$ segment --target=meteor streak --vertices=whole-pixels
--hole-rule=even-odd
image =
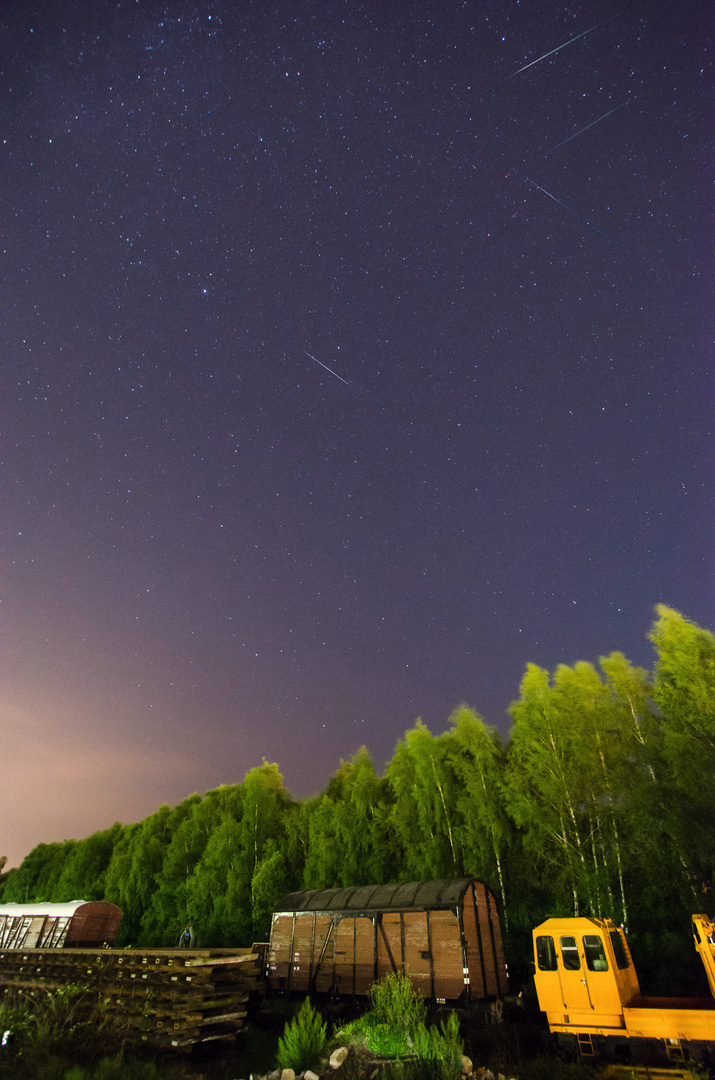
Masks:
[[[556,53],[567,46],[583,37],[618,16],[613,16],[602,21],[570,39],[562,44],[523,66],[519,69],[500,81],[497,86],[501,85],[542,60]]]
[[[303,350],[307,356],[313,360],[335,377],[344,383],[348,386],[350,386],[350,383],[331,369],[325,364],[307,351]]]
[[[514,175],[527,182],[535,188],[543,193],[571,214],[579,219],[589,228],[603,239],[608,240],[608,236],[590,222],[584,216],[557,197],[548,191],[529,177],[514,170]]]
[[[593,121],[570,136],[554,146],[544,154],[544,158],[560,147],[574,139],[579,135],[588,130],[609,116],[622,107],[628,104],[627,99],[597,119]]]

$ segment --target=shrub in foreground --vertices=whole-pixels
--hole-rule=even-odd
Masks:
[[[372,985],[369,995],[371,1007],[365,1014],[342,1029],[337,1035],[345,1041],[366,1048],[370,1053],[385,1058],[402,1059],[408,1075],[420,1080],[459,1080],[462,1074],[463,1044],[459,1036],[459,1023],[455,1012],[438,1027],[428,1028],[425,1023],[427,1012],[427,1003],[415,990],[409,978],[401,974],[390,974]]]
[[[462,1059],[464,1047],[459,1035],[459,1023],[456,1015],[453,1011],[446,1022],[442,1022],[439,1027],[427,1028],[423,1023],[415,1029],[413,1040],[413,1048],[415,1056],[415,1074],[418,1080],[460,1080],[462,1073]]]
[[[405,975],[397,973],[387,975],[372,985],[369,992],[371,1006],[370,1011],[377,1023],[402,1026],[410,1030],[424,1022],[427,1010],[426,1002],[415,990],[410,979]]]
[[[427,1009],[426,1002],[414,989],[410,979],[404,975],[396,973],[387,975],[372,985],[369,992],[370,1008],[361,1016],[341,1029],[337,1036],[343,1041],[366,1048],[371,1054],[386,1058],[406,1058],[412,1056],[412,1036],[415,1030],[424,1024]]]
[[[372,1013],[368,1012],[357,1019],[343,1026],[337,1034],[338,1043],[353,1045],[358,1048],[364,1047],[370,1054],[385,1058],[405,1058],[412,1054],[412,1041],[407,1029],[394,1024],[378,1023]]]
[[[317,1063],[326,1041],[326,1025],[317,1011],[313,1007],[307,997],[297,1015],[285,1027],[283,1036],[279,1040],[276,1063],[281,1070],[291,1068],[297,1073],[303,1072]]]

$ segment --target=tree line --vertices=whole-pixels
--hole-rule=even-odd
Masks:
[[[420,720],[401,738],[381,778],[364,747],[339,767],[320,796],[298,802],[286,791],[278,765],[265,762],[250,771],[242,782],[191,796],[173,808],[165,805],[139,823],[114,825],[83,840],[38,845],[18,867],[0,876],[0,902],[110,900],[124,911],[119,944],[174,945],[185,923],[191,922],[202,945],[237,946],[268,938],[271,912],[280,897],[293,890],[469,876],[488,882],[498,900],[510,958],[518,970],[528,953],[530,928],[552,914],[610,916],[640,942],[642,957],[653,957],[653,974],[681,961],[692,911],[712,911],[715,862],[715,636],[671,609],[659,605],[650,637],[656,651],[653,672],[634,666],[618,651],[594,664],[559,665],[553,673],[529,663],[510,711],[513,724],[507,743],[466,704],[454,710],[446,732],[434,736]]]

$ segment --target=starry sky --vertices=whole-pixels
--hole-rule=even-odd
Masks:
[[[2,320],[3,534],[3,671],[0,695],[0,852],[16,864],[34,844],[82,836],[242,777],[263,758],[280,763],[289,790],[299,798],[320,792],[343,758],[366,743],[379,770],[418,715],[437,734],[457,705],[466,701],[505,734],[526,661],[553,667],[617,650],[649,668],[648,630],[658,601],[710,626],[709,294],[712,280],[707,215],[709,28],[705,0],[565,3],[555,0],[203,0],[7,0],[2,18],[4,300]]]

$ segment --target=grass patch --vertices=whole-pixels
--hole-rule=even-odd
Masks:
[[[412,1053],[412,1041],[406,1028],[392,1024],[382,1023],[369,1011],[363,1016],[342,1027],[337,1033],[338,1041],[365,1049],[376,1056],[390,1058],[402,1058]]]

